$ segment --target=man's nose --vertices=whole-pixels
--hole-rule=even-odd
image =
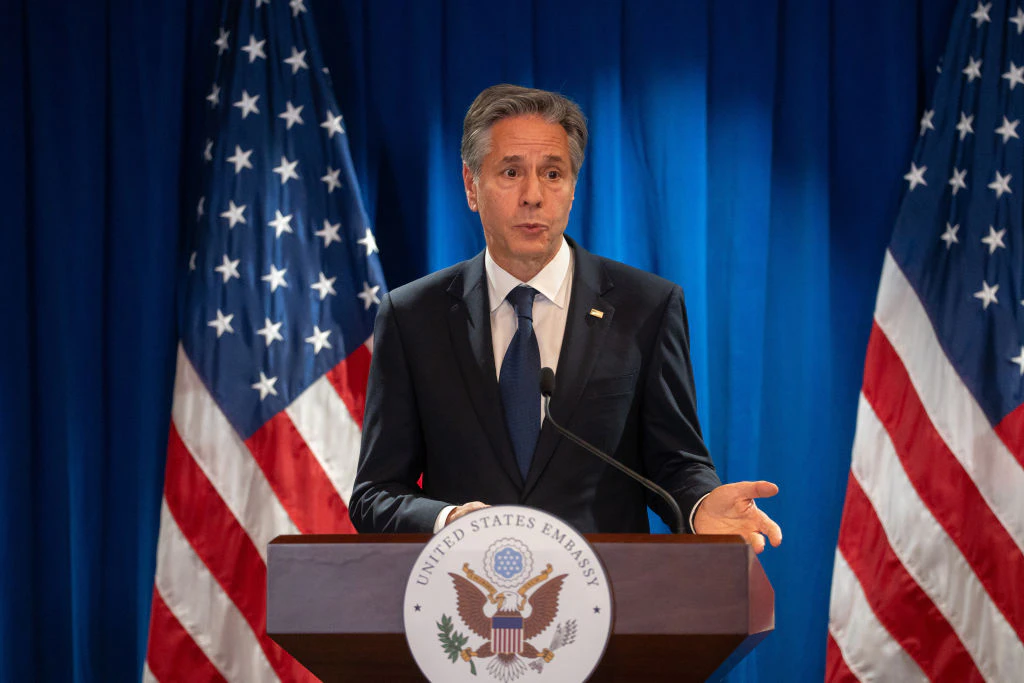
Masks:
[[[521,203],[525,206],[533,206],[538,207],[541,205],[542,199],[540,179],[534,174],[526,174],[524,184],[522,190]]]

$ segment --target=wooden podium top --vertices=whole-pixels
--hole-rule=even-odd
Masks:
[[[605,567],[613,593],[612,637],[601,664],[591,680],[702,680],[725,673],[774,628],[774,594],[754,551],[738,536],[687,536],[632,534],[586,535]],[[323,680],[421,680],[405,640],[402,615],[405,586],[418,554],[432,535],[346,535],[286,536],[275,539],[268,549],[267,633]]]

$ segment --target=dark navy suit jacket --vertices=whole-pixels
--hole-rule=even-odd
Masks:
[[[533,506],[563,518],[581,532],[648,532],[647,504],[672,526],[671,515],[664,502],[618,471],[563,438],[545,421],[525,482],[517,467],[505,422],[495,371],[483,254],[395,289],[383,299],[377,317],[359,464],[349,513],[359,532],[430,532],[442,507],[474,501]],[[569,240],[574,252],[573,288],[550,407],[556,422],[660,484],[676,499],[685,517],[698,500],[720,483],[702,438],[697,418],[685,307],[681,288],[667,280],[588,252]]]

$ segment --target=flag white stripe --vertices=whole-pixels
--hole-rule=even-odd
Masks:
[[[173,421],[184,444],[225,504],[247,532],[265,563],[267,544],[280,534],[297,534],[297,530],[246,446],[224,415],[195,371],[180,344],[179,346],[172,415]]]
[[[147,662],[145,662],[144,665],[141,678],[141,683],[159,683],[158,679],[154,676],[149,667]]]
[[[902,361],[921,402],[940,436],[977,486],[983,498],[1022,552],[1024,552],[1024,506],[1020,501],[1020,492],[1024,490],[1024,471],[1001,439],[996,435],[984,414],[949,362],[939,343],[930,320],[918,297],[891,255],[887,250],[876,307],[875,319]],[[1015,369],[1008,363],[1009,372]]]
[[[227,680],[258,683],[278,681],[277,676],[266,658],[255,633],[185,538],[170,512],[165,499],[161,508],[161,518],[157,557],[156,588],[167,607],[210,661]]]
[[[834,564],[830,610],[829,630],[851,672],[861,681],[886,680],[904,683],[928,682],[927,677],[914,661],[891,636],[879,621],[868,603],[862,587],[843,556],[837,549]]]
[[[357,466],[361,435],[361,431],[345,404],[325,375],[321,376],[285,409],[293,424],[333,484],[346,506],[350,500]]]
[[[862,393],[860,400],[851,470],[876,512],[893,550],[907,571],[949,623],[985,678],[989,680],[1011,680],[1024,669],[1024,649],[1014,630],[997,607],[953,541],[935,519],[921,500],[905,471],[888,434]]]

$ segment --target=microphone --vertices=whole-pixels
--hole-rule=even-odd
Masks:
[[[666,490],[565,429],[554,420],[550,412],[549,403],[555,387],[555,375],[552,369],[548,367],[543,367],[540,372],[540,390],[544,400],[544,408],[545,418],[556,430],[560,434],[569,440],[625,474],[658,495],[667,503],[675,518],[675,528],[672,533],[683,534],[683,519],[681,511],[677,503]]]

